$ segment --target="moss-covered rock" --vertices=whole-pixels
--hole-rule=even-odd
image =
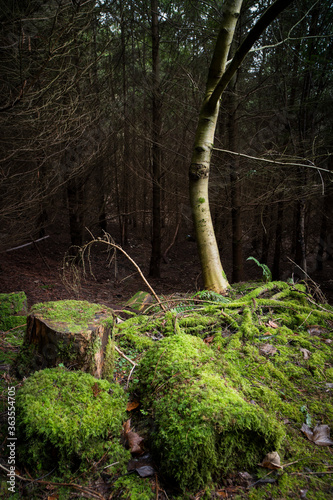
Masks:
[[[183,488],[197,489],[208,483],[219,473],[225,473],[230,469],[251,467],[261,459],[264,454],[279,447],[284,435],[283,428],[273,415],[266,412],[259,406],[246,401],[241,391],[236,389],[227,378],[222,376],[222,367],[212,349],[205,345],[201,339],[185,334],[178,334],[164,339],[146,353],[140,364],[137,376],[139,380],[138,389],[141,394],[144,407],[152,412],[156,427],[152,435],[152,446],[161,463],[161,471],[169,478],[174,480]]]
[[[103,380],[97,380],[90,375],[79,371],[73,372],[60,368],[48,369],[37,372],[26,380],[22,388],[18,391],[16,404],[18,432],[21,459],[41,469],[46,469],[57,462],[62,470],[66,470],[78,461],[98,459],[108,450],[110,456],[123,465],[128,455],[119,443],[121,427],[125,417],[127,398],[123,390],[119,385]]]
[[[0,330],[5,331],[18,326],[25,324],[26,320],[27,310],[27,298],[24,292],[20,291],[21,292],[9,293],[8,294],[2,293],[0,295]]]

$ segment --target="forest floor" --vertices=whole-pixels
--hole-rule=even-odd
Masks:
[[[2,254],[0,262],[0,293],[24,291],[28,299],[28,310],[34,303],[67,299],[78,299],[103,304],[114,309],[121,309],[127,301],[139,290],[148,290],[142,279],[124,255],[117,255],[117,266],[114,261],[108,267],[108,254],[104,246],[99,245],[91,252],[90,265],[86,267],[86,274],[81,267],[79,277],[72,273],[64,261],[64,255],[68,247],[67,242],[53,236],[33,245]],[[167,257],[168,262],[162,262],[162,275],[160,279],[149,279],[150,284],[160,296],[167,295],[193,293],[202,288],[200,269],[195,242],[181,241],[172,248]],[[210,498],[252,498],[246,495],[237,496],[241,491],[247,492],[246,481],[253,482],[253,477],[248,478],[228,476]],[[140,267],[147,278],[148,274],[150,247],[145,241],[129,241],[126,251]],[[319,273],[313,277],[320,286],[329,303],[333,305],[333,262],[327,262],[322,277]],[[330,479],[331,470],[331,448],[327,447],[324,458],[316,450],[310,460],[324,463],[325,467],[330,467],[329,472],[320,472],[320,477]],[[331,485],[316,484],[317,476],[314,476],[314,486],[311,482],[312,494],[315,490],[318,500],[333,492]],[[252,262],[248,262],[246,279],[261,280],[261,270]],[[282,500],[283,496],[270,496],[269,481],[265,479],[262,499]],[[307,498],[306,489],[298,489],[293,498]],[[318,390],[313,387],[304,393],[305,400]],[[223,259],[227,274],[230,275],[230,261]],[[298,474],[305,477],[306,471],[296,468],[292,474]],[[156,498],[169,498],[163,489]],[[205,497],[203,491],[192,497],[198,499]],[[307,480],[318,473],[308,469],[309,476]],[[51,494],[48,498],[62,498]],[[72,499],[81,495],[73,493]],[[290,452],[291,461],[294,455]],[[5,379],[9,384],[11,379]],[[13,385],[19,382],[13,380]]]
[[[140,275],[124,255],[118,252],[115,266],[115,260],[108,266],[108,248],[101,244],[93,246],[90,261],[92,274],[87,266],[85,274],[81,268],[79,279],[70,275],[68,268],[64,262],[64,257],[69,247],[69,242],[59,232],[36,244],[1,254],[0,263],[0,293],[24,291],[28,299],[28,308],[34,304],[40,302],[69,299],[78,299],[103,304],[112,308],[120,307],[139,290],[148,290]],[[161,279],[148,278],[150,251],[150,243],[134,237],[124,249],[139,266],[152,287],[160,295],[194,292],[203,288],[200,266],[195,242],[179,237],[161,264]],[[311,277],[320,287],[326,298],[328,303],[333,304],[333,261],[326,261],[322,272],[311,272]],[[254,262],[245,262],[245,280],[261,280],[261,271]],[[292,276],[291,261],[286,260],[282,265],[283,280]],[[227,255],[222,256],[223,266],[229,278],[231,275],[231,258]]]

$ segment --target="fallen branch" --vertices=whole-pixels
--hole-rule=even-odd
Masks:
[[[122,247],[118,245],[113,242],[111,236],[107,233],[104,234],[104,239],[100,237],[96,238],[90,233],[93,239],[88,243],[79,249],[83,260],[85,252],[90,249],[91,245],[95,243],[104,243],[109,246],[123,253],[130,262],[132,263],[139,273],[141,277],[155,298],[157,302],[163,311],[167,310],[160,300],[158,296],[145,277],[142,272],[140,268],[136,263],[127,253]]]
[[[34,244],[50,237],[48,234],[47,236],[45,236],[36,240],[34,240],[28,243],[15,247],[8,249],[1,253],[9,252],[26,247]]]
[[[78,490],[83,494],[89,495],[91,496],[87,498],[94,498],[102,500],[105,500],[105,497],[91,489],[86,487],[83,487],[77,484],[73,483],[60,483],[45,481],[42,480],[25,478],[19,475],[15,472],[16,473],[13,473],[6,468],[0,464],[0,468],[1,468],[6,472],[11,475],[13,475],[13,474],[19,479],[26,482],[42,484],[49,485],[57,487],[64,486],[71,487]]]

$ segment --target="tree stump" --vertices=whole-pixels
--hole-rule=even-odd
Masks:
[[[87,372],[98,378],[105,377],[103,370],[105,363],[105,354],[109,336],[112,332],[113,318],[113,311],[105,306],[84,301],[66,300],[36,304],[31,310],[27,320],[27,328],[23,346],[31,349],[29,364],[35,369],[57,366],[62,363],[66,367]]]

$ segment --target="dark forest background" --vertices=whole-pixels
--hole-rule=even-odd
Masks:
[[[188,173],[198,116],[212,53],[221,17],[222,1],[102,0],[0,0],[0,253],[48,235],[68,248],[72,245],[79,246],[106,231],[130,253],[134,246],[142,248],[145,270],[157,279],[162,271],[152,264],[152,257],[167,264],[172,251],[183,260],[192,259],[194,240],[188,191]],[[266,31],[245,61],[223,96],[211,168],[210,199],[216,234],[224,265],[230,282],[248,279],[255,263],[246,263],[246,258],[252,256],[271,267],[274,279],[287,279],[293,272],[302,278],[305,273],[332,286],[333,128],[333,11],[331,1],[296,0]],[[244,2],[232,53],[268,5],[266,0]],[[158,23],[153,26],[152,20],[156,11]]]

